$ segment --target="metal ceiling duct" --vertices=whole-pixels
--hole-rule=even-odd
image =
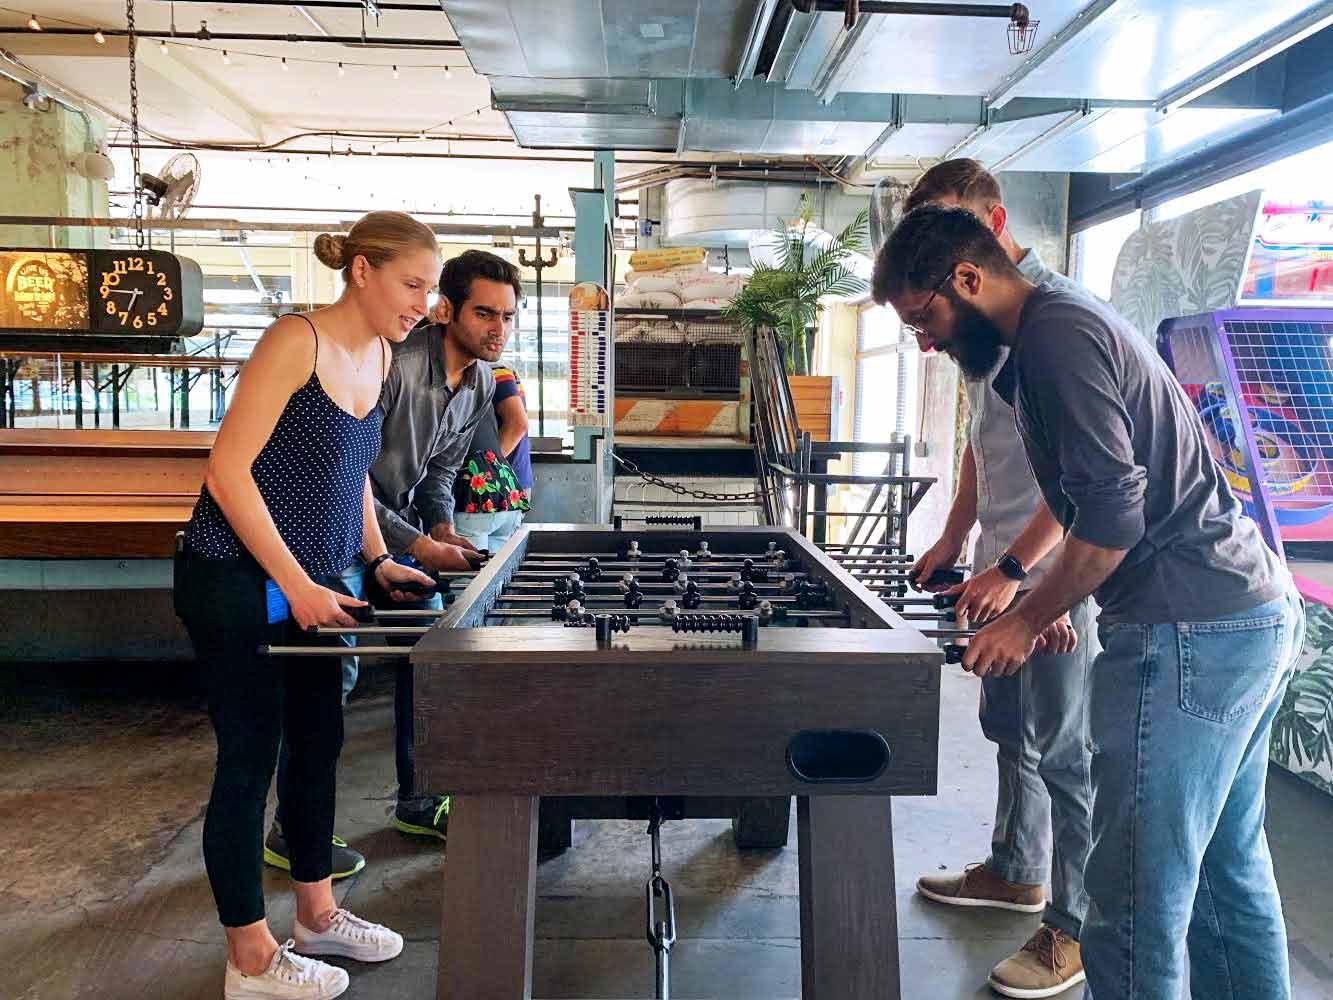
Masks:
[[[839,232],[869,203],[867,197],[846,194],[832,184],[815,186],[775,183],[752,183],[703,179],[677,179],[665,184],[662,237],[663,245],[747,246],[753,233],[774,230],[783,221],[795,218],[799,212],[802,198],[809,195],[814,211],[813,224],[830,232]]]
[[[586,0],[441,0],[442,7],[476,70],[488,76],[555,78],[732,78],[735,74],[761,7],[761,0],[631,0],[627,2],[590,2]]]

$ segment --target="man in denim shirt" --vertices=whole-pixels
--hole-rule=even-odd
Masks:
[[[1068,532],[1058,561],[1024,601],[976,634],[963,658],[964,667],[981,676],[1013,673],[1028,659],[1044,629],[1077,602],[1095,591],[1104,650],[1094,663],[1089,697],[1093,844],[1084,879],[1091,901],[1080,942],[1092,1000],[1179,1000],[1188,956],[1191,994],[1211,1000],[1290,1000],[1285,928],[1263,827],[1267,751],[1272,721],[1300,648],[1304,610],[1284,566],[1267,548],[1214,463],[1194,406],[1144,338],[1104,303],[1024,279],[987,227],[966,210],[926,205],[905,217],[879,254],[877,293],[971,374],[989,373],[1004,346],[1012,353],[996,387],[1013,400],[1025,449],[1048,506]]]
[[[1084,981],[1079,941],[1088,903],[1083,872],[1091,845],[1086,710],[1089,669],[1097,650],[1092,599],[1077,602],[1068,616],[1072,651],[1064,646],[1034,654],[1024,669],[1013,675],[982,678],[979,717],[984,735],[997,746],[997,799],[989,858],[962,871],[925,874],[916,883],[921,896],[948,905],[1043,914],[1043,923],[1026,945],[994,968],[988,982],[999,994],[1015,997],[1053,996]],[[1056,560],[1064,531],[1044,504],[1017,430],[1012,404],[1001,397],[991,382],[1009,354],[1005,348],[986,377],[967,376],[964,381],[968,407],[967,436],[956,493],[940,539],[919,559],[911,572],[924,578],[957,562],[973,525],[980,523],[971,581],[956,588],[959,616],[979,624],[1000,613],[1033,589]],[[1010,232],[998,182],[976,160],[955,159],[934,166],[920,178],[905,202],[905,212],[924,204],[962,205],[989,226],[1018,270],[1033,283],[1048,281],[1085,295],[1077,284],[1047,267],[1034,249],[1021,248]],[[911,329],[924,352],[933,349],[929,337]],[[1044,885],[1049,876],[1052,892],[1048,904]]]

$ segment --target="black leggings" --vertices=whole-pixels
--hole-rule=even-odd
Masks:
[[[203,834],[205,863],[221,922],[226,927],[246,926],[263,918],[262,865],[263,824],[267,797],[284,729],[290,744],[290,777],[283,817],[293,880],[315,883],[331,876],[337,764],[343,741],[340,656],[267,659],[257,652],[261,643],[311,644],[292,621],[268,624],[264,571],[251,559],[211,560],[186,552],[176,556],[175,607],[189,632],[206,686],[210,718],[217,738],[217,764]],[[336,577],[317,579],[324,586],[342,590]]]

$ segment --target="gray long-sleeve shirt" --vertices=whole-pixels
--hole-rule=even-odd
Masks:
[[[1129,550],[1124,560],[1096,592],[1103,622],[1147,624],[1208,620],[1253,607],[1281,596],[1288,578],[1285,569],[1267,546],[1214,463],[1198,414],[1164,362],[1123,318],[1101,302],[1042,283],[1032,292],[1023,310],[1014,350],[1018,426],[1036,479],[1049,507],[1074,537],[1097,546]]]
[[[442,326],[432,324],[413,330],[403,342],[393,345],[393,358],[379,404],[383,412],[382,448],[369,473],[378,522],[390,552],[402,553],[438,523],[454,523],[453,484],[479,419],[490,410],[495,386],[489,365],[474,362],[465,369],[455,390],[448,389]]]

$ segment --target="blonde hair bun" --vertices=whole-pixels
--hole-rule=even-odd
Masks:
[[[344,251],[346,240],[346,236],[323,233],[316,238],[313,249],[318,260],[329,268],[336,270],[342,270],[347,264]]]

